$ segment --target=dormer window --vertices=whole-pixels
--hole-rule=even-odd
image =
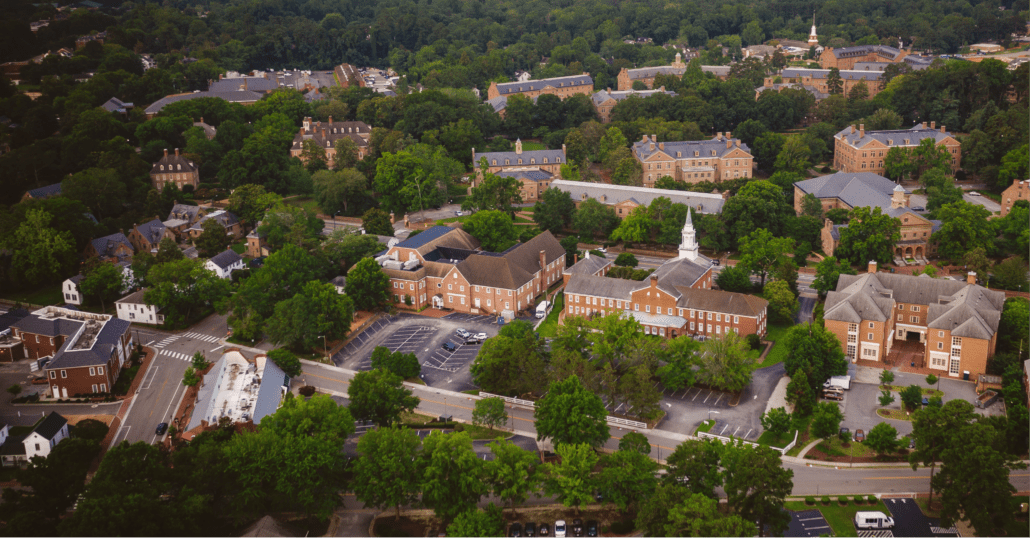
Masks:
[[[560,157],[556,157],[556,161],[554,162],[558,163],[561,163],[561,159]]]
[[[543,164],[547,164],[548,162],[548,158],[544,157],[543,160]]]
[[[695,151],[694,154],[695,157],[698,157],[699,156],[699,152],[697,151]]]
[[[505,165],[509,165],[510,164],[510,160],[509,159],[505,159]]]
[[[711,156],[716,156],[716,152],[715,150],[711,150]]]
[[[163,171],[164,171],[164,165],[160,165],[160,170]]]
[[[492,159],[492,165],[496,166],[497,164],[497,162],[495,158],[493,161]]]
[[[180,170],[181,172],[181,164],[178,164],[177,166],[177,170]]]
[[[905,139],[904,141],[905,145],[910,145],[910,139]]]
[[[518,160],[518,164],[521,164],[519,165],[523,164],[523,160],[521,158],[519,159]]]
[[[535,164],[535,158],[531,158],[531,164]]]

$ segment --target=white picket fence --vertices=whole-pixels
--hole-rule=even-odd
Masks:
[[[625,419],[611,416],[607,416],[607,422],[611,424],[642,429],[647,429],[647,424],[642,422]]]
[[[532,401],[492,394],[480,391],[479,398],[499,398],[507,403],[535,409],[535,403]],[[645,429],[647,428],[647,424],[643,422],[635,421],[607,415],[606,419],[608,423],[626,427]]]
[[[697,436],[703,439],[708,438],[717,440],[725,444],[735,440],[751,446],[760,446],[756,443],[737,438],[727,437],[706,432],[697,432]],[[771,449],[784,454],[796,445],[798,434],[796,430],[793,441],[784,447],[782,448],[770,446]]]

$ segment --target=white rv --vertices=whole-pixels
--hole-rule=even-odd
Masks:
[[[894,520],[881,512],[868,511],[856,512],[854,520],[856,529],[860,530],[881,529],[890,529],[894,527]]]

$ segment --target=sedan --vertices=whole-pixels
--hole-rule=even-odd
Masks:
[[[457,347],[457,345],[452,342],[448,341],[447,341],[442,344],[442,348],[447,351],[452,352],[456,351]]]
[[[912,209],[911,210],[919,212],[925,211],[925,207],[919,206],[914,206],[910,208]]]
[[[519,537],[523,536],[523,532],[521,523],[516,522],[511,524],[508,536],[513,537]]]
[[[534,522],[527,522],[524,526],[524,535],[527,537],[536,537],[536,526]]]
[[[566,522],[563,520],[557,520],[554,525],[554,534],[555,538],[565,538],[567,530],[566,526]]]
[[[865,434],[863,430],[861,429],[857,429],[854,436],[854,440],[857,442],[863,442],[865,439]]]
[[[974,191],[971,191],[967,193],[969,196],[981,196],[978,192]]]
[[[588,520],[586,523],[586,536],[591,537],[598,537],[598,522],[595,520]]]
[[[164,435],[168,428],[168,423],[164,422],[161,423],[156,426],[156,434],[159,435]]]
[[[538,536],[543,537],[550,536],[550,527],[548,523],[544,522],[540,524],[538,530]]]
[[[460,328],[455,331],[456,335],[463,339],[467,339],[472,335],[467,330],[463,328]]]
[[[584,529],[582,520],[577,518],[573,520],[572,527],[573,535],[579,537],[583,536]]]

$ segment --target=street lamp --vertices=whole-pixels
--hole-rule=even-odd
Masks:
[[[326,338],[323,334],[318,336],[323,339],[324,349],[326,360],[327,362],[328,360],[328,356]]]
[[[711,422],[711,415],[712,413],[719,414],[721,413],[718,411],[714,411],[710,408],[709,407],[708,414],[708,421]]]

